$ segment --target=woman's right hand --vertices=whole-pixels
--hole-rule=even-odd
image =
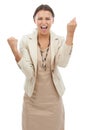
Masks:
[[[12,37],[11,37],[7,39],[7,41],[9,45],[12,50],[12,51],[16,51],[17,49],[17,44],[18,40],[16,38]]]
[[[11,37],[7,39],[7,41],[14,55],[17,62],[21,59],[22,56],[21,55],[17,48],[17,44],[18,40],[16,38],[12,37]]]

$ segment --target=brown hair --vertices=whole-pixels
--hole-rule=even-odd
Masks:
[[[52,8],[48,5],[47,4],[43,5],[45,4],[41,4],[41,5],[37,7],[34,13],[33,18],[34,19],[37,13],[41,10],[43,10],[51,12],[51,13],[54,18],[55,15]]]

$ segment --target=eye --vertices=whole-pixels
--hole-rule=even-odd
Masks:
[[[42,17],[38,17],[37,20],[42,20]]]
[[[47,17],[46,20],[51,20],[51,18]]]

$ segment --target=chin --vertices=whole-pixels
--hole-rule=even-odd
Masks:
[[[51,32],[48,31],[42,32],[41,30],[40,34],[43,35],[47,35]]]

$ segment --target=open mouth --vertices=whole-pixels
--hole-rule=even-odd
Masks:
[[[41,26],[41,30],[42,28],[44,30],[48,28],[47,26]]]

